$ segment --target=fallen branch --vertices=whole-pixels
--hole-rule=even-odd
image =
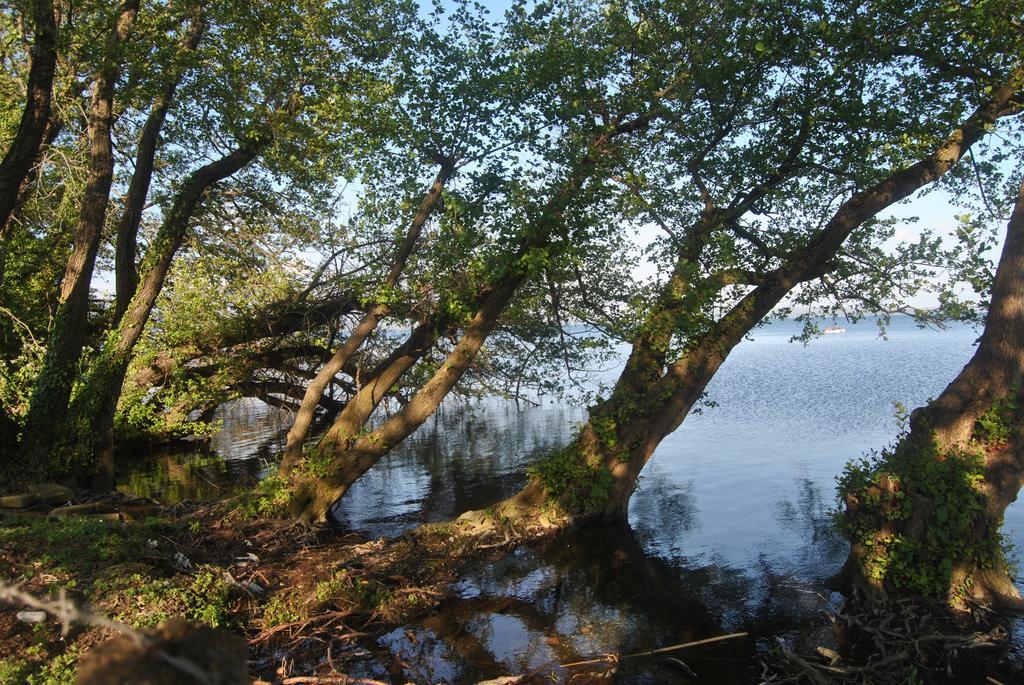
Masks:
[[[154,641],[147,636],[124,624],[87,611],[80,608],[66,596],[65,590],[61,587],[56,600],[42,600],[22,590],[16,584],[12,584],[0,579],[0,600],[42,611],[55,617],[61,622],[62,636],[66,637],[72,625],[76,623],[96,627],[113,629],[129,638],[141,649],[151,650],[152,654],[175,669],[193,678],[196,682],[210,685],[214,682],[209,675],[189,660],[171,655],[160,649],[153,649]]]
[[[80,609],[66,595],[65,590],[61,587],[56,600],[42,600],[20,589],[18,585],[8,583],[0,578],[0,600],[42,611],[57,618],[62,623],[61,630],[62,636],[66,638],[73,623],[109,628],[121,633],[132,639],[140,647],[146,647],[150,641],[146,636],[126,625],[99,615]]]
[[[646,657],[681,650],[687,648],[748,636],[747,632],[740,632],[689,642],[683,643],[661,648],[614,657],[619,660],[629,658]],[[559,665],[563,668],[567,668],[608,662],[612,655],[607,655],[600,658],[582,661],[573,662]]]
[[[998,625],[987,632],[978,631],[966,633],[963,620],[950,615],[934,603],[908,600],[898,600],[888,605],[873,606],[859,612],[845,610],[829,617],[845,645],[843,658],[835,650],[819,646],[813,654],[800,655],[783,645],[766,661],[762,684],[811,682],[817,685],[872,682],[876,685],[896,685],[906,682],[908,672],[928,680],[933,674],[944,674],[952,677],[958,669],[972,668],[971,664],[960,661],[966,654],[979,649],[995,649],[1006,642],[1006,629]],[[988,677],[992,685],[1001,685],[998,680]]]
[[[345,618],[352,615],[354,611],[348,610],[343,611],[335,611],[327,612],[314,616],[278,625],[263,631],[250,640],[251,644],[256,644],[265,641],[278,634],[292,628],[298,627],[300,632],[311,624],[325,622]]]

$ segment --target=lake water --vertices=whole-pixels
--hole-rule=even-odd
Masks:
[[[943,331],[923,330],[903,318],[894,321],[883,341],[874,322],[846,325],[847,333],[820,337],[806,346],[790,342],[800,326],[782,321],[760,329],[737,347],[708,388],[708,400],[717,404],[689,417],[660,447],[644,472],[630,509],[629,526],[576,533],[541,548],[521,550],[503,560],[471,567],[451,600],[413,636],[399,630],[384,639],[387,646],[411,664],[408,676],[416,682],[457,681],[515,673],[595,655],[639,651],[728,632],[749,631],[753,637],[686,653],[687,663],[710,682],[749,683],[759,674],[756,651],[776,642],[825,639],[807,627],[839,600],[821,585],[843,562],[847,548],[829,529],[835,479],[846,461],[890,444],[900,432],[893,402],[912,409],[938,394],[971,356],[978,331],[963,325]],[[448,406],[356,483],[334,512],[345,525],[372,535],[394,535],[421,522],[447,520],[468,509],[486,506],[517,491],[524,482],[524,467],[545,450],[564,443],[585,415],[582,407],[545,397],[539,407],[522,407],[499,400]],[[282,443],[287,416],[250,401],[228,409],[224,430],[211,444],[226,460],[195,460],[182,466],[180,456],[161,456],[160,482],[146,486],[148,476],[136,475],[133,490],[175,498],[217,495],[230,482],[243,482],[265,472]],[[669,665],[638,658],[621,662],[620,682],[689,682]],[[1016,503],[1008,510],[1004,531],[1019,550],[1024,548],[1024,508]]]

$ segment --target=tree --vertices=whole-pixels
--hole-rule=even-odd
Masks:
[[[545,123],[529,110],[537,78],[527,65],[513,57],[511,41],[500,39],[483,12],[471,11],[467,3],[458,3],[448,19],[438,9],[428,21],[414,27],[418,36],[405,39],[405,49],[397,52],[398,79],[394,85],[399,101],[392,134],[397,145],[409,148],[411,153],[438,167],[437,174],[417,204],[406,231],[398,240],[391,264],[362,317],[308,385],[288,436],[280,474],[287,478],[302,458],[304,443],[323,393],[390,313],[389,300],[395,300],[406,269],[427,223],[443,204],[443,193],[452,177],[467,166],[495,169],[495,161],[511,150],[522,149],[525,138],[537,135]],[[372,413],[387,396],[387,391],[430,350],[447,327],[437,315],[430,315],[417,325],[411,335],[347,403],[322,444],[342,443],[359,432]],[[438,27],[443,19],[448,24],[443,30]]]
[[[1022,185],[1007,226],[1002,252],[992,285],[986,323],[973,357],[939,397],[911,413],[910,430],[897,444],[874,458],[849,464],[839,483],[839,496],[846,505],[838,526],[852,546],[847,564],[833,582],[847,591],[856,590],[868,601],[904,596],[941,598],[960,608],[966,600],[1019,610],[1024,604],[1009,572],[999,531],[1007,506],[1016,499],[1024,472],[1024,452],[1022,448],[1024,356],[1024,191]]]
[[[155,97],[139,138],[134,167],[116,234],[115,272],[116,298],[113,319],[115,323],[119,322],[127,309],[138,285],[138,275],[136,271],[136,258],[138,233],[152,181],[159,139],[177,90],[206,27],[201,7],[194,7],[188,27],[181,35],[174,59],[162,75],[164,84]]]
[[[879,293],[874,263],[881,255],[875,244],[887,234],[873,219],[877,213],[946,175],[966,153],[1000,121],[1019,113],[1023,72],[1013,52],[1019,38],[1003,24],[988,54],[966,69],[955,49],[946,54],[956,29],[934,16],[929,6],[886,7],[896,14],[838,15],[823,32],[812,14],[789,14],[785,8],[772,8],[755,27],[759,41],[751,46],[745,26],[712,48],[718,62],[704,75],[696,68],[691,78],[700,84],[688,107],[663,116],[681,142],[663,166],[674,175],[661,184],[635,173],[621,179],[653,222],[665,230],[666,279],[643,304],[639,325],[632,329],[631,353],[609,397],[597,402],[573,442],[535,465],[525,491],[495,507],[498,519],[547,528],[583,520],[624,518],[640,472],[662,439],[679,427],[733,347],[795,289],[834,279],[853,282],[870,308],[899,295],[900,287]],[[922,100],[891,91],[879,101],[872,97],[903,81],[944,84]],[[992,28],[991,14],[979,20],[973,9],[958,17],[971,45],[979,31]],[[889,274],[883,287],[917,281],[926,274],[912,270]],[[495,519],[478,512],[465,516],[477,525],[493,526]],[[955,124],[967,100],[979,103],[974,112]],[[860,40],[864,32],[885,37],[886,46]],[[710,110],[712,121],[697,127],[692,117]],[[900,139],[918,141],[910,146],[894,144]],[[828,55],[828,67],[813,55]],[[691,131],[707,131],[703,140]],[[831,62],[845,65],[833,72]]]
[[[76,447],[63,446],[64,450],[85,451],[79,458],[87,471],[98,467],[107,487],[113,486],[113,422],[124,379],[132,354],[162,288],[172,261],[186,234],[190,220],[204,194],[215,184],[234,174],[251,162],[268,142],[268,138],[256,137],[221,158],[198,168],[184,183],[150,248],[141,280],[115,329],[111,331],[102,351],[91,363],[90,370],[68,410],[68,424],[62,437]],[[56,455],[51,455],[48,466],[53,469]],[[65,457],[75,462],[75,456]]]
[[[595,21],[602,51],[577,57],[576,68],[590,69],[581,91],[566,98],[564,115],[597,124],[580,154],[534,211],[538,226],[548,229],[566,195],[614,181],[622,218],[656,223],[668,237],[656,247],[670,277],[641,302],[640,324],[624,324],[633,352],[610,398],[596,406],[576,442],[536,467],[534,485],[508,508],[555,499],[573,516],[621,518],[639,473],[661,439],[680,424],[730,350],[796,287],[832,275],[850,283],[878,269],[885,225],[866,223],[878,212],[945,174],[996,120],[1014,113],[1013,98],[1019,87],[1019,69],[1000,67],[1015,40],[1005,38],[984,57],[990,73],[964,67],[956,49],[937,39],[954,31],[927,7],[908,3],[871,14],[841,13],[841,21],[828,20],[814,7],[729,8],[727,14],[698,2],[670,9],[654,3],[609,7]],[[416,354],[400,354],[359,392],[305,463],[305,474],[289,473],[301,517],[322,521],[331,503],[365,470],[423,421],[467,371],[517,288],[532,280],[521,273],[515,282],[491,278],[464,335],[448,357],[402,410],[365,435],[362,429],[386,388],[414,364],[429,345],[415,345]],[[911,245],[896,284],[867,290],[873,302],[895,298],[926,274],[914,264],[935,255],[935,244]],[[975,99],[980,79],[998,92],[959,128],[964,98]],[[559,264],[569,253],[519,241],[513,259],[523,259],[543,247],[545,264]],[[978,17],[969,11],[964,17],[966,42],[973,43]],[[944,133],[955,132],[921,161],[913,162]],[[570,3],[559,9],[573,18],[580,9]],[[928,33],[905,19],[932,23]],[[843,251],[845,240],[859,228],[859,237]],[[561,300],[557,283],[550,299]]]
[[[155,139],[182,74],[173,68],[182,61],[177,54],[163,91],[159,92],[142,131],[137,158],[145,163],[136,165],[118,235],[117,291],[113,327],[70,406],[61,458],[89,470],[98,467],[105,485],[112,485],[114,460],[114,419],[127,369],[178,251],[184,241],[202,199],[216,185],[247,167],[279,138],[284,138],[283,148],[297,131],[311,133],[302,118],[303,108],[318,108],[326,96],[335,96],[334,81],[352,77],[353,59],[343,50],[324,51],[315,69],[310,59],[288,79],[280,61],[290,54],[314,52],[333,38],[342,19],[334,11],[311,14],[301,26],[278,30],[273,40],[266,40],[262,62],[249,65],[246,81],[249,89],[262,93],[263,102],[247,108],[225,103],[222,113],[233,115],[242,128],[234,134],[239,141],[234,149],[192,171],[178,189],[160,227],[151,242],[142,265],[141,280],[135,285],[134,245],[153,162]],[[219,36],[215,49],[222,54],[229,46],[222,42],[225,33],[234,32],[248,44],[257,44],[269,25],[282,26],[271,8],[267,10],[270,16],[237,18],[230,11],[212,14],[213,29]],[[321,119],[320,139],[312,135],[303,142],[312,149],[337,136],[346,121]],[[184,34],[179,53],[188,53],[196,48],[203,21],[197,16]],[[218,74],[198,74],[192,85],[211,82]],[[184,103],[183,107],[209,106],[209,100]],[[281,171],[272,158],[267,164],[268,171]],[[310,77],[312,73],[322,74],[329,82]]]
[[[594,11],[567,3],[565,7],[545,8],[528,16],[521,5],[513,9],[501,30],[502,40],[479,36],[498,32],[468,15],[458,16],[460,35],[442,44],[465,44],[482,66],[465,59],[453,61],[460,81],[441,85],[464,95],[466,111],[454,110],[451,124],[439,125],[465,157],[484,167],[475,177],[468,193],[476,202],[459,206],[459,213],[445,217],[440,230],[449,232],[440,260],[455,274],[432,273],[430,282],[417,285],[436,296],[409,336],[363,383],[319,443],[297,463],[287,459],[282,470],[293,493],[293,512],[304,521],[324,522],[331,506],[357,478],[423,423],[471,370],[486,341],[526,284],[540,280],[570,254],[584,253],[616,231],[608,216],[611,184],[604,180],[622,153],[620,141],[645,129],[652,120],[651,110],[673,90],[670,84],[645,82],[624,85],[611,96],[610,108],[599,120],[580,106],[580,100],[613,86],[607,71],[622,58],[601,48],[618,28],[595,20]],[[442,337],[461,332],[448,352],[426,370],[422,383],[401,409],[372,430],[363,429],[393,384],[415,367]],[[471,249],[462,265],[450,253],[465,244]]]
[[[217,212],[209,192],[259,159],[259,168],[250,171],[229,196],[219,198],[235,223],[245,223],[251,207],[260,205],[262,216],[288,216],[300,202],[308,216],[322,211],[326,190],[351,171],[353,159],[338,152],[364,144],[374,133],[350,124],[354,109],[387,96],[385,88],[370,66],[389,50],[372,36],[407,21],[413,9],[404,3],[312,4],[298,17],[291,8],[227,2],[201,9],[194,4],[146,7],[140,22],[134,21],[140,3],[124,5],[111,23],[108,44],[96,54],[99,66],[93,79],[93,113],[88,124],[92,170],[77,217],[78,228],[58,309],[25,421],[21,452],[31,456],[35,476],[68,477],[94,472],[99,454],[109,477],[113,445],[112,428],[124,375],[178,251],[200,214]],[[116,295],[112,308],[89,321],[89,294],[92,275],[103,255],[105,219],[114,185],[125,189],[121,218],[114,227]],[[129,174],[110,154],[114,137],[123,149],[135,149]],[[140,262],[135,257],[141,229],[148,246]],[[305,155],[321,156],[318,164],[307,166]],[[87,341],[98,351],[82,355]],[[176,32],[177,42],[162,42]]]

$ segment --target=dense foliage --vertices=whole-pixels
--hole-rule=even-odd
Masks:
[[[325,3],[101,1],[70,5],[36,1],[7,3],[0,13],[4,59],[0,73],[0,143],[9,149],[0,174],[14,201],[0,245],[0,468],[7,483],[46,479],[110,486],[118,446],[209,432],[214,409],[230,398],[254,397],[297,412],[280,475],[299,516],[319,520],[353,482],[451,397],[493,393],[533,402],[537,394],[582,389],[587,369],[611,358],[615,344],[629,344],[629,359],[616,385],[593,400],[589,420],[573,441],[535,467],[535,480],[574,513],[622,516],[637,476],[661,439],[679,426],[733,346],[770,316],[800,316],[814,336],[814,315],[912,314],[924,323],[983,318],[989,292],[994,225],[1018,181],[1023,38],[1017,1],[772,2],[517,0],[499,17],[478,3],[340,0]],[[965,209],[954,235],[883,214],[909,197],[940,187]],[[305,449],[313,420],[329,428],[315,447]]]

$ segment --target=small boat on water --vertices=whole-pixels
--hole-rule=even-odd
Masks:
[[[846,328],[835,325],[827,326],[823,331],[824,334],[838,334],[846,332]]]

